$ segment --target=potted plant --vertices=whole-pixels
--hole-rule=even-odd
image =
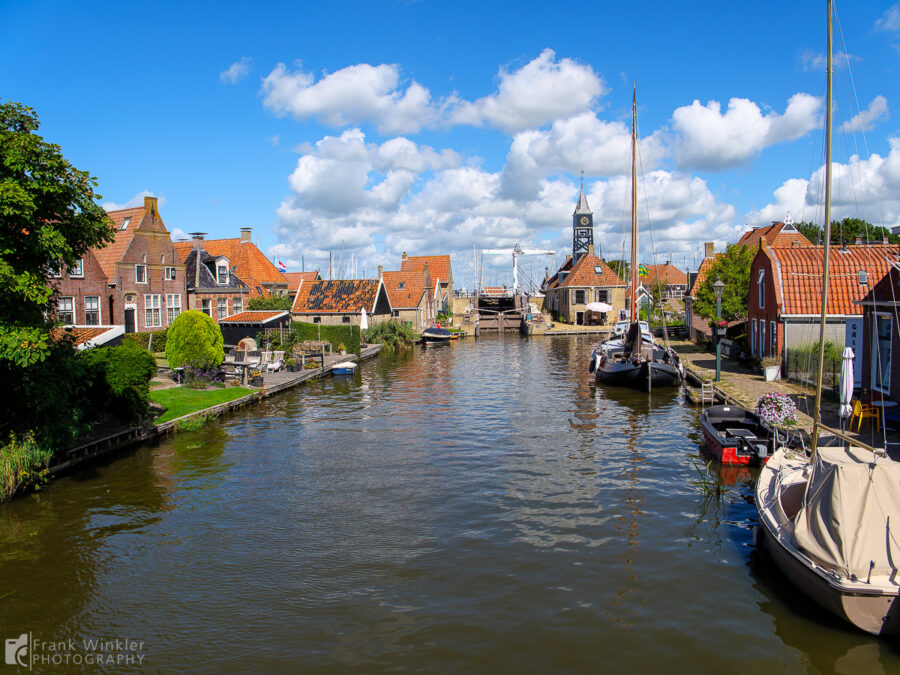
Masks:
[[[249,375],[249,382],[250,386],[257,387],[263,387],[263,379],[261,371],[257,370],[252,370]]]
[[[786,394],[773,392],[761,395],[758,399],[756,406],[756,413],[764,423],[776,428],[788,426],[796,424],[797,418],[797,409],[793,400]]]
[[[343,343],[339,343],[336,348],[341,356],[346,354],[346,348],[344,344]]]
[[[726,335],[727,325],[728,325],[727,321],[721,319],[717,319],[710,322],[710,326],[714,335],[719,337],[723,337]]]
[[[764,373],[765,381],[770,382],[780,379],[781,358],[777,356],[766,356],[761,361],[761,365]]]

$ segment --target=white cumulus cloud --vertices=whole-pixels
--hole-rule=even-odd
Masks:
[[[888,8],[876,22],[875,27],[878,30],[892,32],[900,30],[900,3],[896,3],[889,8]]]
[[[144,205],[144,197],[148,196],[153,197],[158,195],[148,190],[144,190],[139,192],[125,202],[120,204],[112,201],[107,201],[102,203],[102,207],[107,211],[111,211],[138,207]],[[167,202],[165,196],[158,196],[158,206],[161,210]]]
[[[868,108],[841,125],[839,131],[846,132],[871,131],[874,127],[876,122],[887,118],[889,113],[887,100],[884,96],[878,95],[870,104]]]
[[[228,84],[235,84],[246,77],[249,74],[252,61],[251,57],[243,57],[242,59],[234,63],[225,70],[220,73],[219,77],[221,82]]]
[[[677,108],[673,114],[673,125],[676,136],[674,154],[678,166],[715,170],[741,165],[770,145],[799,138],[817,126],[821,99],[804,93],[798,93],[792,96],[784,113],[764,113],[756,103],[744,98],[731,98],[724,114],[718,101],[710,101],[705,106],[696,100],[690,105]]]

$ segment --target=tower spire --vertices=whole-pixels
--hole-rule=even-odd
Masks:
[[[593,244],[593,215],[586,198],[584,191],[584,172],[582,169],[581,174],[579,196],[573,216],[573,263],[576,263],[581,257],[589,252],[590,248]]]

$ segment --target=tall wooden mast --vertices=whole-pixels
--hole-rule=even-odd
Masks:
[[[638,256],[637,197],[636,140],[636,84],[633,93],[632,128],[632,176],[631,211],[631,281],[630,314],[632,322],[639,321],[639,315],[637,311],[637,302],[639,270]]]
[[[826,110],[825,175],[824,237],[823,260],[822,303],[821,307],[817,374],[812,443],[813,454],[817,450],[818,428],[821,422],[821,400],[825,339],[825,330],[829,281],[829,263],[831,228],[831,190],[832,168],[832,103],[833,81],[833,0],[827,0],[828,19],[827,24],[827,59]]]

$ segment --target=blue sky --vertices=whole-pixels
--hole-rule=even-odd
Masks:
[[[400,254],[452,253],[458,286],[471,269],[472,248],[524,247],[554,248],[562,256],[571,245],[571,221],[581,169],[597,225],[595,235],[605,257],[619,257],[627,224],[628,130],[632,84],[638,87],[642,166],[642,258],[695,267],[704,240],[722,247],[746,228],[776,219],[821,220],[817,197],[822,163],[825,2],[644,2],[636,12],[627,2],[582,4],[453,2],[235,3],[76,3],[0,2],[0,97],[35,107],[46,139],[58,143],[75,165],[96,175],[105,204],[124,206],[149,193],[161,198],[163,220],[175,234],[202,230],[212,237],[237,236],[239,227],[250,226],[265,252],[294,269],[326,268],[329,250],[359,271],[398,268]],[[838,49],[850,55],[836,74],[837,122],[853,129],[836,135],[837,216],[854,215],[885,225],[900,225],[900,140],[894,113],[900,57],[900,2],[838,2]],[[499,256],[488,259],[501,283],[509,261]]]

